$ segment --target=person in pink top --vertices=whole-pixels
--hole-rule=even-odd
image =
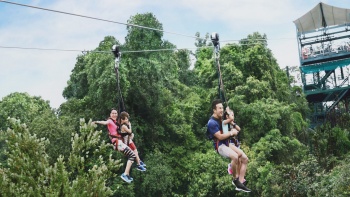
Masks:
[[[128,159],[127,164],[124,172],[121,176],[121,177],[125,182],[130,183],[134,180],[133,179],[129,174],[130,174],[130,169],[136,157],[134,152],[125,144],[124,144],[122,140],[122,136],[117,132],[119,127],[119,125],[117,122],[118,113],[117,110],[113,109],[112,108],[109,119],[106,121],[93,121],[93,123],[101,124],[103,125],[107,125],[108,130],[109,132],[109,136],[113,145],[114,145],[114,149],[117,150],[129,158]]]

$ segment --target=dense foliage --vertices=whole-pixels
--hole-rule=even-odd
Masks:
[[[226,171],[228,160],[221,157],[215,152],[211,143],[205,136],[205,126],[211,114],[210,104],[213,99],[218,97],[218,74],[211,44],[205,40],[196,40],[194,44],[199,47],[194,53],[186,50],[171,50],[177,47],[163,38],[163,32],[141,29],[134,26],[127,26],[128,33],[124,45],[111,36],[106,36],[95,51],[109,51],[114,44],[119,44],[122,54],[119,67],[121,92],[116,91],[117,83],[114,71],[114,58],[112,54],[93,52],[77,56],[77,61],[63,94],[67,101],[56,111],[50,109],[48,102],[24,93],[13,93],[0,100],[0,196],[227,196],[232,195],[243,196],[348,196],[350,192],[350,155],[348,151],[350,147],[348,115],[342,115],[336,125],[325,124],[321,127],[312,130],[308,128],[307,118],[309,111],[306,99],[302,96],[296,96],[295,91],[300,87],[290,87],[288,78],[285,72],[281,70],[266,43],[267,36],[256,32],[244,38],[237,44],[223,46],[220,51],[220,62],[225,91],[223,92],[225,103],[235,111],[236,121],[242,129],[239,136],[242,142],[242,148],[249,157],[247,176],[248,186],[253,191],[249,194],[237,193],[231,183],[231,178]],[[134,179],[133,184],[126,184],[119,177],[123,170],[126,159],[123,155],[113,150],[108,138],[106,128],[92,124],[90,120],[102,120],[107,118],[111,108],[116,108],[122,97],[126,108],[130,115],[137,147],[142,159],[147,165],[147,171],[143,173],[132,169],[131,175]],[[152,13],[134,15],[127,22],[162,30],[162,25]],[[133,53],[132,51],[153,50],[155,49],[169,49],[156,52]],[[192,68],[190,58],[193,54],[197,58]]]

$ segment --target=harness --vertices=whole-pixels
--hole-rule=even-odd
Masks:
[[[117,142],[118,140],[122,140],[122,137],[119,135],[113,135],[109,133],[109,137],[112,142],[113,145],[117,146]],[[113,123],[117,126],[117,133],[119,134],[118,130],[119,130],[120,127],[118,123],[116,122],[118,121],[116,121],[111,118],[108,119],[111,119]],[[112,139],[117,139],[117,140],[113,142]]]
[[[124,123],[119,127],[118,128],[118,132],[121,136],[123,140],[123,141],[127,146],[129,145],[131,133],[126,133],[128,132],[124,133],[121,131],[121,128],[124,124],[129,130],[129,125],[125,123]],[[127,139],[125,143],[124,138],[125,137],[126,137],[127,135]]]
[[[237,147],[239,146],[238,137],[236,134],[235,136],[231,137],[230,137],[228,141],[230,142],[228,143],[232,143],[235,144],[236,148]],[[229,122],[228,127],[229,132],[231,129],[231,125]]]
[[[229,141],[230,143],[234,143],[236,147],[239,147],[240,143],[239,145],[238,135],[235,136],[230,138]],[[231,124],[228,124],[228,128],[230,131],[231,127]]]

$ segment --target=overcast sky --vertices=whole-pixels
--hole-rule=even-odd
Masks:
[[[239,40],[254,32],[266,34],[268,39],[268,46],[272,51],[281,68],[288,66],[298,66],[299,64],[295,25],[293,21],[315,7],[321,1],[311,0],[219,0],[215,1],[209,0],[179,0],[175,1],[157,0],[48,0],[18,0],[14,1],[8,0],[12,2],[109,20],[124,23],[134,14],[152,12],[162,24],[165,31],[194,36],[196,32],[204,33],[218,32],[221,40]],[[57,13],[5,3],[0,0],[0,99],[14,92],[26,92],[33,96],[40,96],[45,100],[49,100],[51,107],[57,108],[65,101],[62,95],[63,90],[67,85],[71,72],[75,65],[77,56],[84,50],[94,50],[105,36],[115,36],[122,44],[127,33],[125,25],[105,22]],[[165,33],[163,38],[174,44],[179,48],[193,48],[195,40],[188,37]],[[322,2],[340,8],[350,8],[349,0],[340,0],[334,1],[326,0]],[[6,47],[18,47],[74,50],[78,51],[36,50],[25,50]]]

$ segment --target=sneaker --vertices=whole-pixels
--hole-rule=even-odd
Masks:
[[[228,165],[228,170],[227,168],[228,174],[232,175],[233,171],[232,173],[232,170],[230,162]]]
[[[246,186],[248,182],[245,178],[242,183],[242,184]],[[238,178],[240,177],[236,178],[236,179],[240,179]]]
[[[129,180],[133,181],[133,178],[128,175],[125,176],[127,176]]]
[[[236,186],[236,190],[239,191],[247,192],[251,192],[251,190],[244,185],[237,179],[236,179],[232,181],[232,184]]]
[[[141,165],[137,165],[137,168],[136,169],[143,172],[147,170],[146,169],[145,167]]]
[[[142,161],[140,161],[140,165],[144,166],[145,168],[146,166],[146,164]]]
[[[233,179],[232,184],[234,187],[235,185],[235,190],[237,191],[241,191],[243,189],[238,188],[235,184],[235,181]]]
[[[132,179],[129,179],[132,178],[129,175],[125,175],[124,173],[120,176],[124,181],[128,183],[131,183]],[[129,178],[130,177],[130,178]]]

